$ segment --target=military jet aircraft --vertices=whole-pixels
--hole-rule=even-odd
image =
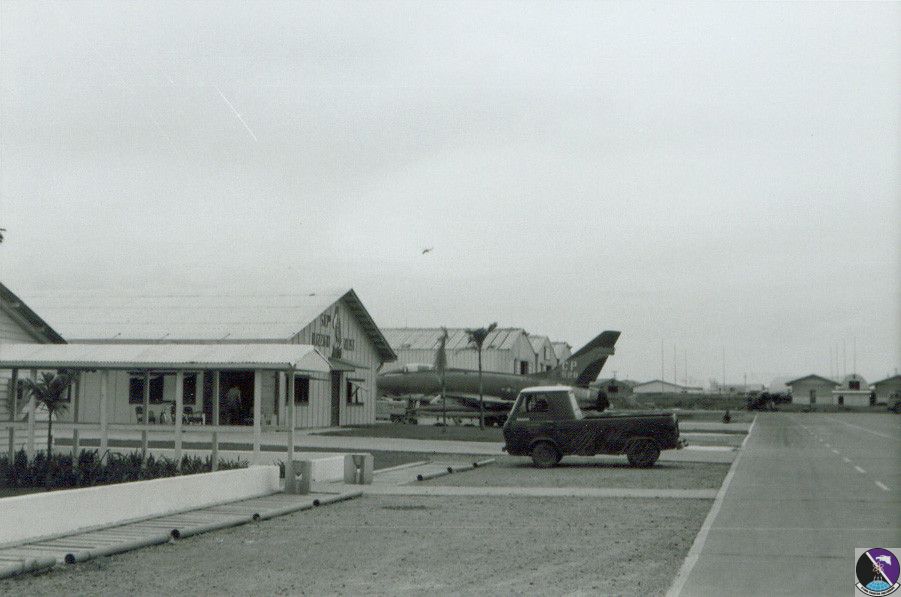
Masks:
[[[530,386],[554,384],[573,386],[580,407],[602,410],[607,406],[605,397],[591,392],[588,387],[597,377],[609,356],[614,355],[614,346],[619,336],[620,331],[604,331],[553,370],[534,374],[522,375],[482,371],[484,407],[486,411],[507,413],[521,390]],[[408,364],[401,368],[383,372],[377,376],[378,395],[383,396],[438,396],[442,390],[438,372],[433,365],[421,364]],[[470,408],[479,408],[479,371],[465,369],[447,368],[445,372],[445,396]],[[502,418],[493,415],[492,422],[502,422]]]

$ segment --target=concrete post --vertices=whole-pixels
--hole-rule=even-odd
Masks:
[[[295,376],[293,368],[288,371],[286,376],[287,382],[287,410],[286,423],[288,426],[287,443],[287,456],[285,462],[285,493],[293,493],[296,491],[296,475],[294,467],[295,435],[295,427],[294,423],[295,411],[294,395],[295,389]]]
[[[100,455],[101,459],[108,449],[108,388],[109,370],[102,370],[100,373],[100,429],[101,433],[100,442]]]
[[[33,459],[35,452],[35,416],[36,402],[34,397],[30,397],[27,406],[28,417],[27,424],[26,449],[26,454],[29,461]],[[30,372],[30,377],[33,381],[37,381],[37,370],[33,368]]]
[[[344,484],[371,484],[373,481],[373,470],[374,460],[372,454],[349,454],[345,455],[344,464]]]
[[[12,395],[9,402],[11,408],[10,413],[10,421],[14,424],[9,427],[9,462],[13,463],[15,455],[15,423],[17,422],[18,406],[18,369],[13,368],[11,374],[11,387]]]
[[[80,448],[80,435],[78,427],[79,421],[79,412],[81,400],[81,395],[83,384],[83,372],[78,370],[74,384],[74,393],[72,409],[73,423],[72,454],[73,460],[77,459]]]
[[[184,380],[184,371],[179,370],[176,372],[175,395],[175,405],[174,424],[175,422],[174,439],[175,457],[177,464],[177,470],[181,471],[182,449],[182,429]]]
[[[144,374],[143,393],[142,397],[143,409],[144,414],[142,423],[144,427],[142,428],[141,435],[141,446],[142,462],[146,462],[148,447],[148,434],[147,427],[149,419],[150,391],[151,376],[149,371],[145,371]]]
[[[213,372],[212,401],[212,423],[213,427],[211,449],[211,470],[214,471],[218,470],[219,453],[218,438],[218,432],[217,428],[220,423],[220,371]]]
[[[253,404],[253,464],[260,464],[261,460],[261,434],[262,430],[261,419],[262,386],[263,374],[263,370],[254,370],[254,377]]]

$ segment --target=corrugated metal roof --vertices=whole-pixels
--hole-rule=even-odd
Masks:
[[[189,293],[140,294],[99,291],[39,292],[23,293],[29,302],[67,341],[117,341],[126,340],[149,341],[287,341],[318,317],[330,306],[343,298],[377,348],[383,360],[389,361],[397,359],[388,343],[353,290],[344,288],[283,294]]]
[[[314,372],[330,372],[328,360],[314,346],[294,344],[66,344],[62,345],[42,344],[0,344],[0,369],[17,368],[50,368],[55,369],[74,368],[111,369],[170,369],[198,367],[223,370],[250,369],[285,370],[293,366],[296,370]]]
[[[552,342],[552,346],[558,359],[562,359],[567,358],[571,355],[571,351],[572,347],[568,342],[559,341],[557,342]]]
[[[85,291],[42,293],[23,293],[27,301],[68,340],[108,340],[118,338],[144,340],[171,339],[216,340],[225,338],[233,340],[252,339],[287,340],[348,292],[344,289],[296,294],[267,295],[195,293],[177,294],[144,294],[112,293],[104,291]]]
[[[433,350],[437,348],[442,331],[441,328],[383,328],[382,332],[393,350]],[[522,328],[496,328],[486,339],[482,349],[509,350],[514,346],[519,337],[526,333]],[[448,340],[446,346],[447,350],[460,350],[470,348],[469,340],[465,328],[448,328]]]
[[[532,345],[534,350],[538,352],[540,347],[545,344],[550,345],[553,350],[553,347],[549,339],[547,336],[534,334],[528,335],[529,340]]]

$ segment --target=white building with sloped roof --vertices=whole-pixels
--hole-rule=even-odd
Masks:
[[[295,427],[321,427],[375,423],[376,373],[383,363],[393,361],[396,355],[352,288],[284,294],[198,293],[143,294],[100,292],[23,293],[31,305],[72,344],[288,344],[311,345],[328,358],[331,371],[324,375],[295,377]],[[242,397],[233,424],[246,424],[252,417],[252,400],[247,399],[259,390],[263,420],[268,427],[285,428],[291,423],[287,421],[285,372],[227,371],[221,373],[221,395],[235,386]],[[143,373],[124,371],[110,372],[107,390],[111,395],[107,416],[110,424],[135,424],[142,415]],[[213,388],[210,374],[184,372],[183,401],[194,417],[204,422],[212,421]],[[150,379],[151,403],[146,416],[164,420],[172,408],[176,377],[172,371],[155,371]],[[100,392],[94,376],[87,376],[79,414],[82,420],[99,420],[99,401],[91,398]]]

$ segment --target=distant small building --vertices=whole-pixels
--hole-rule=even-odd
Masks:
[[[592,383],[590,387],[596,391],[603,391],[607,394],[608,399],[627,398],[632,395],[634,383],[629,381],[609,378],[599,379]]]
[[[528,337],[535,353],[534,373],[539,373],[552,370],[559,364],[555,351],[551,342],[547,336],[533,334],[529,334]]]
[[[796,404],[807,404],[811,405],[820,404],[833,404],[832,392],[834,388],[840,384],[832,380],[815,374],[811,374],[804,377],[792,380],[785,384],[790,387],[792,396],[792,402]]]
[[[661,380],[654,380],[637,384],[632,387],[632,393],[637,394],[664,393],[684,393],[701,394],[704,388],[692,386],[685,386]]]
[[[760,392],[767,391],[767,386],[757,383],[731,383],[723,384],[711,378],[710,383],[709,393],[716,394],[743,395],[752,392]]]
[[[858,374],[855,373],[845,376],[838,386],[833,391],[833,404],[840,406],[869,406],[875,401],[871,401],[871,392],[868,384],[864,378]]]
[[[901,375],[897,375],[878,381],[873,384],[873,389],[875,393],[875,399],[877,403],[881,403],[890,404],[890,400],[895,393],[901,396]]]

